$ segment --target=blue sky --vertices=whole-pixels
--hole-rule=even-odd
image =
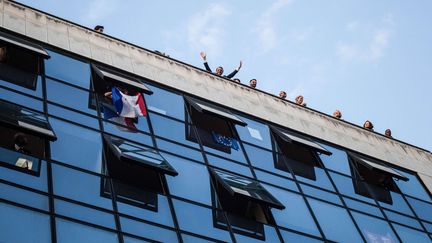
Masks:
[[[202,68],[199,51],[206,51],[211,68],[221,64],[228,73],[237,66],[240,59],[245,63],[237,77],[245,83],[252,78],[258,79],[258,88],[276,94],[281,90],[286,90],[291,101],[297,94],[303,94],[309,107],[331,114],[337,108],[342,111],[344,119],[360,125],[367,119],[373,121],[376,132],[382,132],[387,128],[391,128],[396,138],[432,151],[432,116],[431,112],[432,98],[432,17],[432,1],[424,0],[413,1],[367,0],[362,1],[346,0],[323,1],[315,0],[304,1],[296,0],[255,1],[249,0],[196,1],[88,0],[46,0],[42,1],[19,0],[25,4],[88,27],[100,24],[105,26],[105,33],[152,50],[160,50],[175,58]]]

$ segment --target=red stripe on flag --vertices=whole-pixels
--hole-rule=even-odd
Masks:
[[[143,95],[140,93],[138,93],[138,98],[137,103],[141,112],[143,116],[147,116],[147,112],[144,99]]]

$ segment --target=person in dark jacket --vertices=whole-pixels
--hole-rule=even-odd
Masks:
[[[373,131],[373,127],[374,127],[371,121],[367,120],[366,120],[363,126],[364,128],[369,130]]]
[[[207,62],[206,57],[206,53],[202,52],[201,51],[200,55],[202,59],[204,62],[204,67],[205,67],[207,71],[212,73],[212,71]],[[222,77],[225,77],[230,79],[234,77],[241,68],[242,66],[242,61],[240,61],[240,63],[238,67],[231,73],[228,75]],[[219,75],[217,76],[222,76],[223,73],[224,71],[223,67],[220,66],[216,68],[216,72],[213,74]]]

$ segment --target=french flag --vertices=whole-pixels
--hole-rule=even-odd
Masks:
[[[135,95],[127,95],[123,93],[117,88],[113,86],[112,91],[112,100],[117,113],[120,117],[131,118],[136,118],[139,116],[146,116],[147,112],[143,96],[140,92]]]
[[[116,125],[117,128],[122,131],[136,133],[138,130],[135,125],[134,123],[136,122],[134,118],[122,117],[119,116],[114,106],[110,104],[104,103],[102,105],[103,109],[102,110],[104,117],[104,119],[112,121],[123,126],[120,126]]]

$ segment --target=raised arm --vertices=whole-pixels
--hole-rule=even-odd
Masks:
[[[209,72],[213,72],[212,71],[209,66],[206,59],[206,53],[204,52],[200,52],[200,55],[203,61],[205,69]]]
[[[230,79],[236,75],[241,68],[242,66],[242,61],[240,61],[239,65],[233,72],[226,76],[226,77]]]

